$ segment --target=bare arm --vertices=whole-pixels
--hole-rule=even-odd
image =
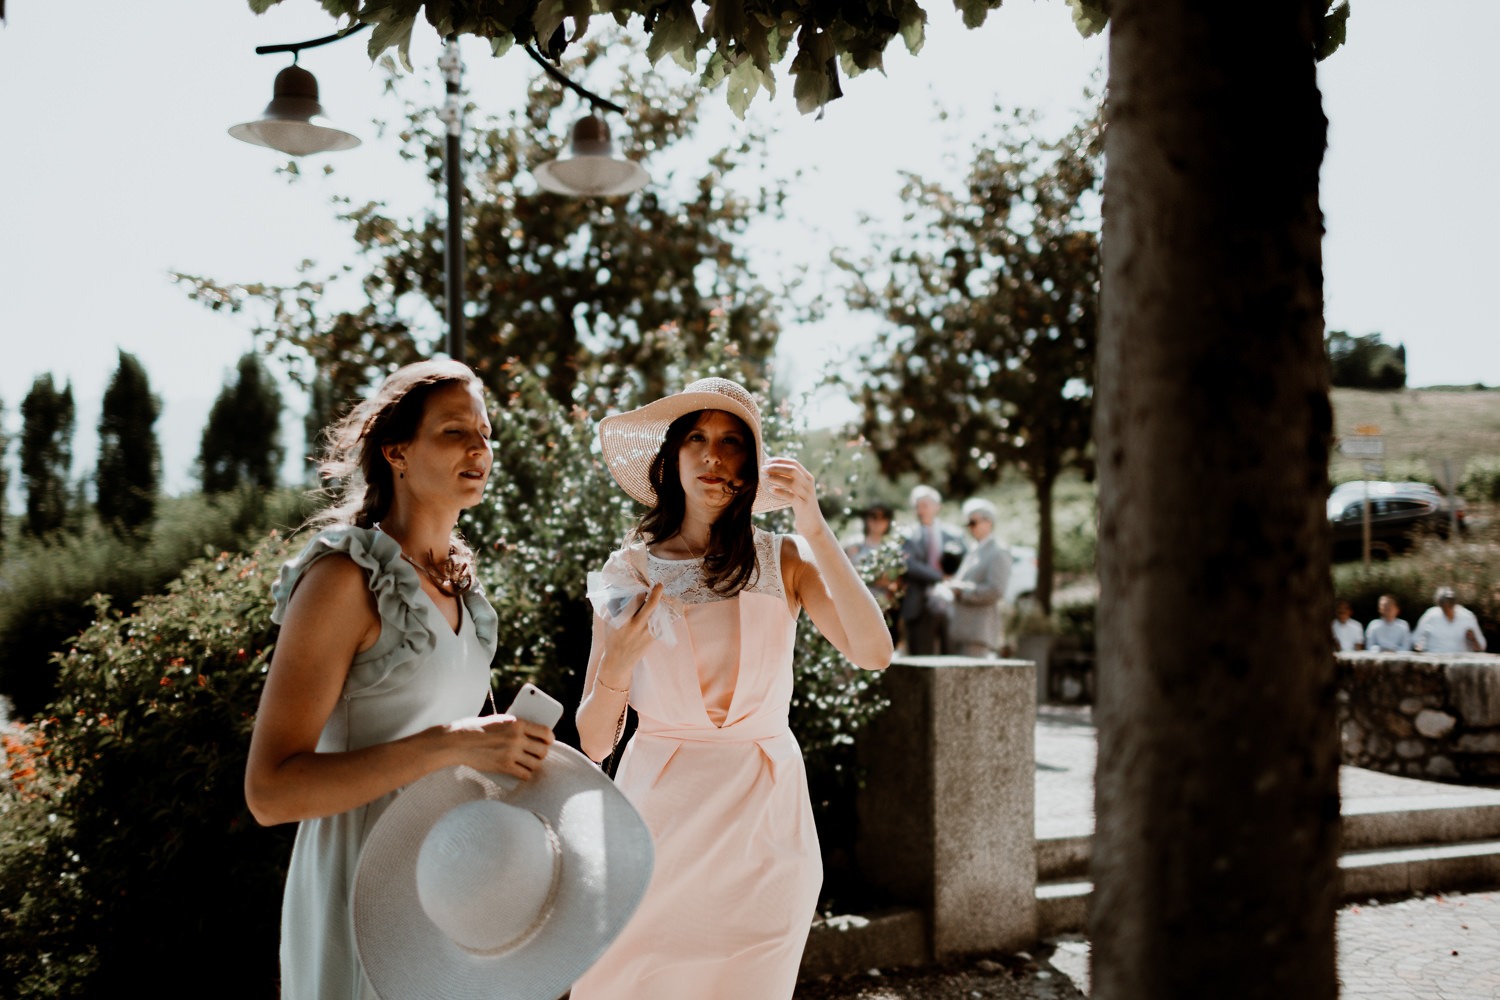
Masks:
[[[815,626],[849,660],[863,669],[880,670],[889,665],[895,648],[878,605],[836,539],[818,507],[814,477],[798,462],[788,458],[771,458],[763,470],[774,494],[791,499],[796,529],[812,549],[813,561],[804,560],[793,542],[784,543],[782,555],[784,578],[791,596],[806,609]]]
[[[258,822],[267,825],[332,815],[363,805],[442,767],[460,764],[526,778],[545,755],[553,739],[550,729],[503,716],[466,720],[428,729],[396,741],[344,752],[318,753],[317,741],[340,696],[355,654],[373,645],[380,635],[380,619],[362,570],[346,557],[331,554],[308,568],[288,606],[252,734],[245,783],[246,801]]]
[[[581,749],[592,761],[601,761],[612,752],[621,716],[626,708],[634,669],[653,640],[647,622],[661,600],[662,586],[656,583],[644,598],[638,598],[636,610],[620,628],[614,628],[596,614],[593,619],[591,652],[587,668],[583,696],[575,716]]]

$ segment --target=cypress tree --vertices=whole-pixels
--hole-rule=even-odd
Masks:
[[[134,531],[151,524],[160,483],[160,450],[154,427],[161,410],[160,400],[152,393],[146,371],[135,356],[120,350],[118,366],[104,394],[99,425],[100,447],[95,479],[97,490],[96,509],[102,522],[118,532]]]
[[[230,492],[245,486],[269,489],[276,485],[285,452],[280,440],[281,395],[272,376],[255,353],[246,353],[238,362],[235,375],[224,386],[211,409],[201,442],[199,461],[203,490],[208,493]]]
[[[21,473],[27,493],[24,529],[28,535],[42,536],[62,528],[66,521],[71,497],[68,483],[72,461],[72,443],[76,413],[70,382],[59,392],[50,373],[37,376],[22,404],[23,425],[20,446]]]

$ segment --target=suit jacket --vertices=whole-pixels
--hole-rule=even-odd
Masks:
[[[954,604],[949,621],[948,638],[950,644],[971,643],[981,644],[992,650],[999,649],[1002,626],[1002,603],[1008,584],[1011,568],[1011,554],[992,534],[969,551],[950,584],[953,590]]]
[[[903,543],[902,550],[906,560],[906,589],[902,600],[901,615],[903,621],[912,621],[922,616],[927,610],[928,592],[932,585],[942,581],[944,577],[940,570],[933,568],[927,561],[928,553],[921,524],[919,524],[910,529],[910,533]],[[940,522],[934,522],[941,536],[941,547],[944,553],[962,554],[965,550],[962,535],[955,529]]]

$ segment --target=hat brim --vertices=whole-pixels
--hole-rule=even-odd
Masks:
[[[659,502],[649,479],[649,470],[672,422],[687,414],[704,410],[719,410],[733,414],[749,427],[755,439],[759,483],[751,512],[759,513],[790,507],[790,498],[772,496],[762,473],[767,459],[759,417],[734,399],[721,393],[709,391],[687,391],[662,398],[633,410],[604,417],[599,426],[601,449],[606,465],[617,482],[632,498],[652,508]]]
[[[553,909],[533,936],[515,949],[498,955],[478,955],[457,945],[428,918],[417,896],[416,863],[423,840],[436,821],[455,806],[485,797],[480,785],[454,767],[428,775],[402,791],[388,807],[363,846],[354,881],[352,910],[358,951],[371,985],[386,1000],[556,1000],[596,961],[635,911],[650,879],[654,855],[649,829],[613,782],[576,749],[558,743],[527,782],[488,774],[497,784],[514,786],[502,796],[505,803],[539,813],[553,826],[561,846],[561,876]]]

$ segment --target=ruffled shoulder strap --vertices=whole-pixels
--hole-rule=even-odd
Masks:
[[[373,693],[402,668],[428,654],[436,644],[435,622],[429,620],[434,611],[421,592],[421,584],[415,569],[403,559],[399,543],[382,532],[346,524],[322,529],[297,556],[283,565],[271,589],[275,604],[271,620],[279,624],[297,584],[310,566],[325,556],[340,554],[349,557],[365,574],[381,620],[382,635],[373,648],[356,658],[345,695]],[[478,586],[463,595],[464,607],[484,648],[492,654],[495,650],[498,618]]]

